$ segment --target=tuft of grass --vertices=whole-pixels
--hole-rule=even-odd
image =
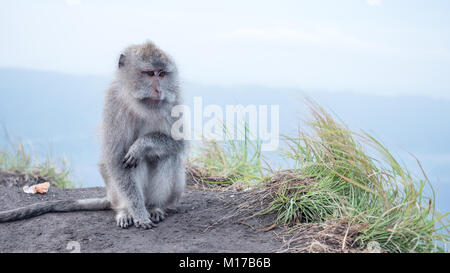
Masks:
[[[288,228],[289,234],[293,235],[289,241],[288,251],[310,251],[311,246],[305,245],[297,231],[303,232],[310,230],[310,241],[333,251],[357,251],[365,247],[372,248],[379,245],[381,252],[434,252],[445,251],[450,238],[448,230],[448,214],[439,214],[435,209],[434,190],[424,171],[421,178],[414,176],[396,159],[382,143],[369,134],[352,131],[317,104],[310,102],[309,107],[312,117],[306,128],[294,137],[283,136],[288,148],[282,150],[282,155],[293,161],[294,168],[271,173],[270,178],[262,167],[259,146],[252,142],[246,137],[245,141],[207,142],[191,160],[189,167],[190,172],[195,179],[210,185],[226,185],[235,184],[254,189],[245,193],[237,211],[241,216],[274,215],[275,225],[282,225]],[[319,230],[321,234],[315,234],[314,230]],[[296,250],[295,243],[299,244]]]
[[[449,213],[441,215],[435,211],[434,191],[425,174],[421,178],[413,177],[381,143],[369,134],[355,132],[338,122],[318,104],[310,103],[310,109],[313,119],[307,124],[311,132],[301,131],[297,137],[285,137],[288,147],[282,153],[295,162],[295,173],[314,178],[317,182],[305,190],[304,187],[283,187],[273,195],[267,212],[276,210],[279,223],[324,221],[328,219],[344,219],[351,224],[361,225],[361,228],[354,238],[354,243],[364,246],[371,242],[376,242],[387,252],[423,252],[444,251],[449,240],[448,226],[445,222]]]
[[[231,140],[220,143],[216,141],[205,141],[202,146],[195,151],[193,156],[189,159],[188,166],[188,172],[197,181],[211,185],[228,186],[233,184],[248,185],[253,182],[261,180],[263,176],[262,170],[261,155],[259,146],[247,139],[241,141]]]
[[[257,141],[252,141],[249,136],[247,124],[244,124],[244,140],[228,140],[219,142],[214,140],[204,140],[201,146],[197,147],[193,151],[188,163],[188,174],[196,184],[202,183],[210,186],[228,186],[233,185],[237,187],[247,187],[263,179],[264,175],[262,163],[261,150],[261,144]],[[225,133],[229,133],[225,125],[222,126]]]
[[[25,147],[21,141],[19,141],[15,144],[11,144],[10,149],[4,148],[0,150],[0,171],[15,172],[22,174],[30,175],[39,177],[42,180],[48,181],[54,186],[62,188],[72,188],[74,185],[70,177],[71,172],[65,159],[58,159],[58,165],[49,155],[42,161],[37,160],[37,157],[32,155]]]

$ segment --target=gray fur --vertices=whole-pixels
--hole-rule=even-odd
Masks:
[[[103,210],[110,209],[110,202],[105,198],[93,198],[91,199],[69,200],[49,201],[35,204],[23,207],[5,211],[0,212],[0,223],[25,219],[38,216],[46,213],[53,212],[68,212],[72,211],[95,210]]]
[[[116,213],[117,224],[126,229],[132,222],[136,227],[151,228],[157,222],[163,220],[165,215],[164,210],[167,206],[179,199],[184,189],[185,180],[184,167],[184,140],[175,141],[170,135],[172,124],[176,121],[171,115],[172,107],[181,103],[176,67],[166,54],[149,42],[140,46],[132,46],[124,51],[125,56],[124,65],[118,69],[116,81],[112,84],[105,97],[104,117],[101,136],[102,144],[102,158],[100,164],[100,169],[107,187],[107,197]],[[152,79],[140,72],[155,69],[163,69],[169,73],[157,83],[157,88],[161,94],[161,101],[157,103],[147,103],[146,100],[152,97],[151,89],[155,86]],[[151,207],[150,213],[146,207]]]
[[[105,96],[104,111],[101,134],[102,154],[99,167],[106,186],[107,194],[105,198],[45,202],[0,213],[0,222],[19,220],[51,212],[62,212],[82,210],[99,210],[113,208],[116,212],[116,221],[118,226],[125,228],[131,225],[145,229],[154,227],[157,222],[164,220],[165,216],[164,209],[179,199],[184,191],[185,181],[184,155],[185,145],[184,140],[174,140],[171,136],[171,127],[176,120],[171,115],[172,107],[181,103],[177,69],[172,60],[152,42],[139,45],[130,46],[120,55],[116,77]],[[150,77],[146,71],[164,71],[163,76]]]

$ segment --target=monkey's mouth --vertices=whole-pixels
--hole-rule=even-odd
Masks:
[[[144,103],[154,105],[160,104],[163,100],[162,99],[146,98],[142,100]]]

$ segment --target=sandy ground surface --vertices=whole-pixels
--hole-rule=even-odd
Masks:
[[[265,232],[256,230],[270,223],[268,218],[252,219],[243,224],[237,219],[227,217],[238,203],[239,193],[207,191],[186,189],[185,195],[178,205],[169,211],[168,217],[155,228],[150,230],[143,230],[132,227],[128,229],[121,229],[115,225],[114,215],[113,211],[101,211],[58,213],[50,213],[32,219],[0,224],[0,252],[70,252],[78,249],[82,252],[236,252],[275,252],[281,247],[281,240],[277,235],[279,230],[275,229]],[[0,173],[0,211],[43,201],[97,197],[105,196],[105,188],[59,189],[52,186],[46,195],[35,195],[25,194],[22,190],[22,186],[26,183],[20,179],[10,179],[4,174]]]

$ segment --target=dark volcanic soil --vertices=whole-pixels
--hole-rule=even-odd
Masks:
[[[132,227],[128,229],[121,229],[115,225],[114,215],[113,211],[101,211],[58,213],[51,213],[30,219],[7,223],[0,223],[0,252],[70,252],[79,245],[81,252],[272,252],[278,250],[281,246],[281,241],[276,235],[276,230],[262,232],[255,229],[263,226],[264,219],[250,220],[243,224],[233,218],[226,218],[237,205],[237,194],[230,191],[225,192],[205,191],[186,189],[185,195],[177,206],[170,210],[168,217],[155,228],[150,230],[143,230]],[[4,210],[48,200],[74,199],[105,196],[105,188],[59,189],[52,186],[46,195],[34,195],[26,194],[21,190],[26,181],[8,179],[8,175],[0,172],[0,210]]]

